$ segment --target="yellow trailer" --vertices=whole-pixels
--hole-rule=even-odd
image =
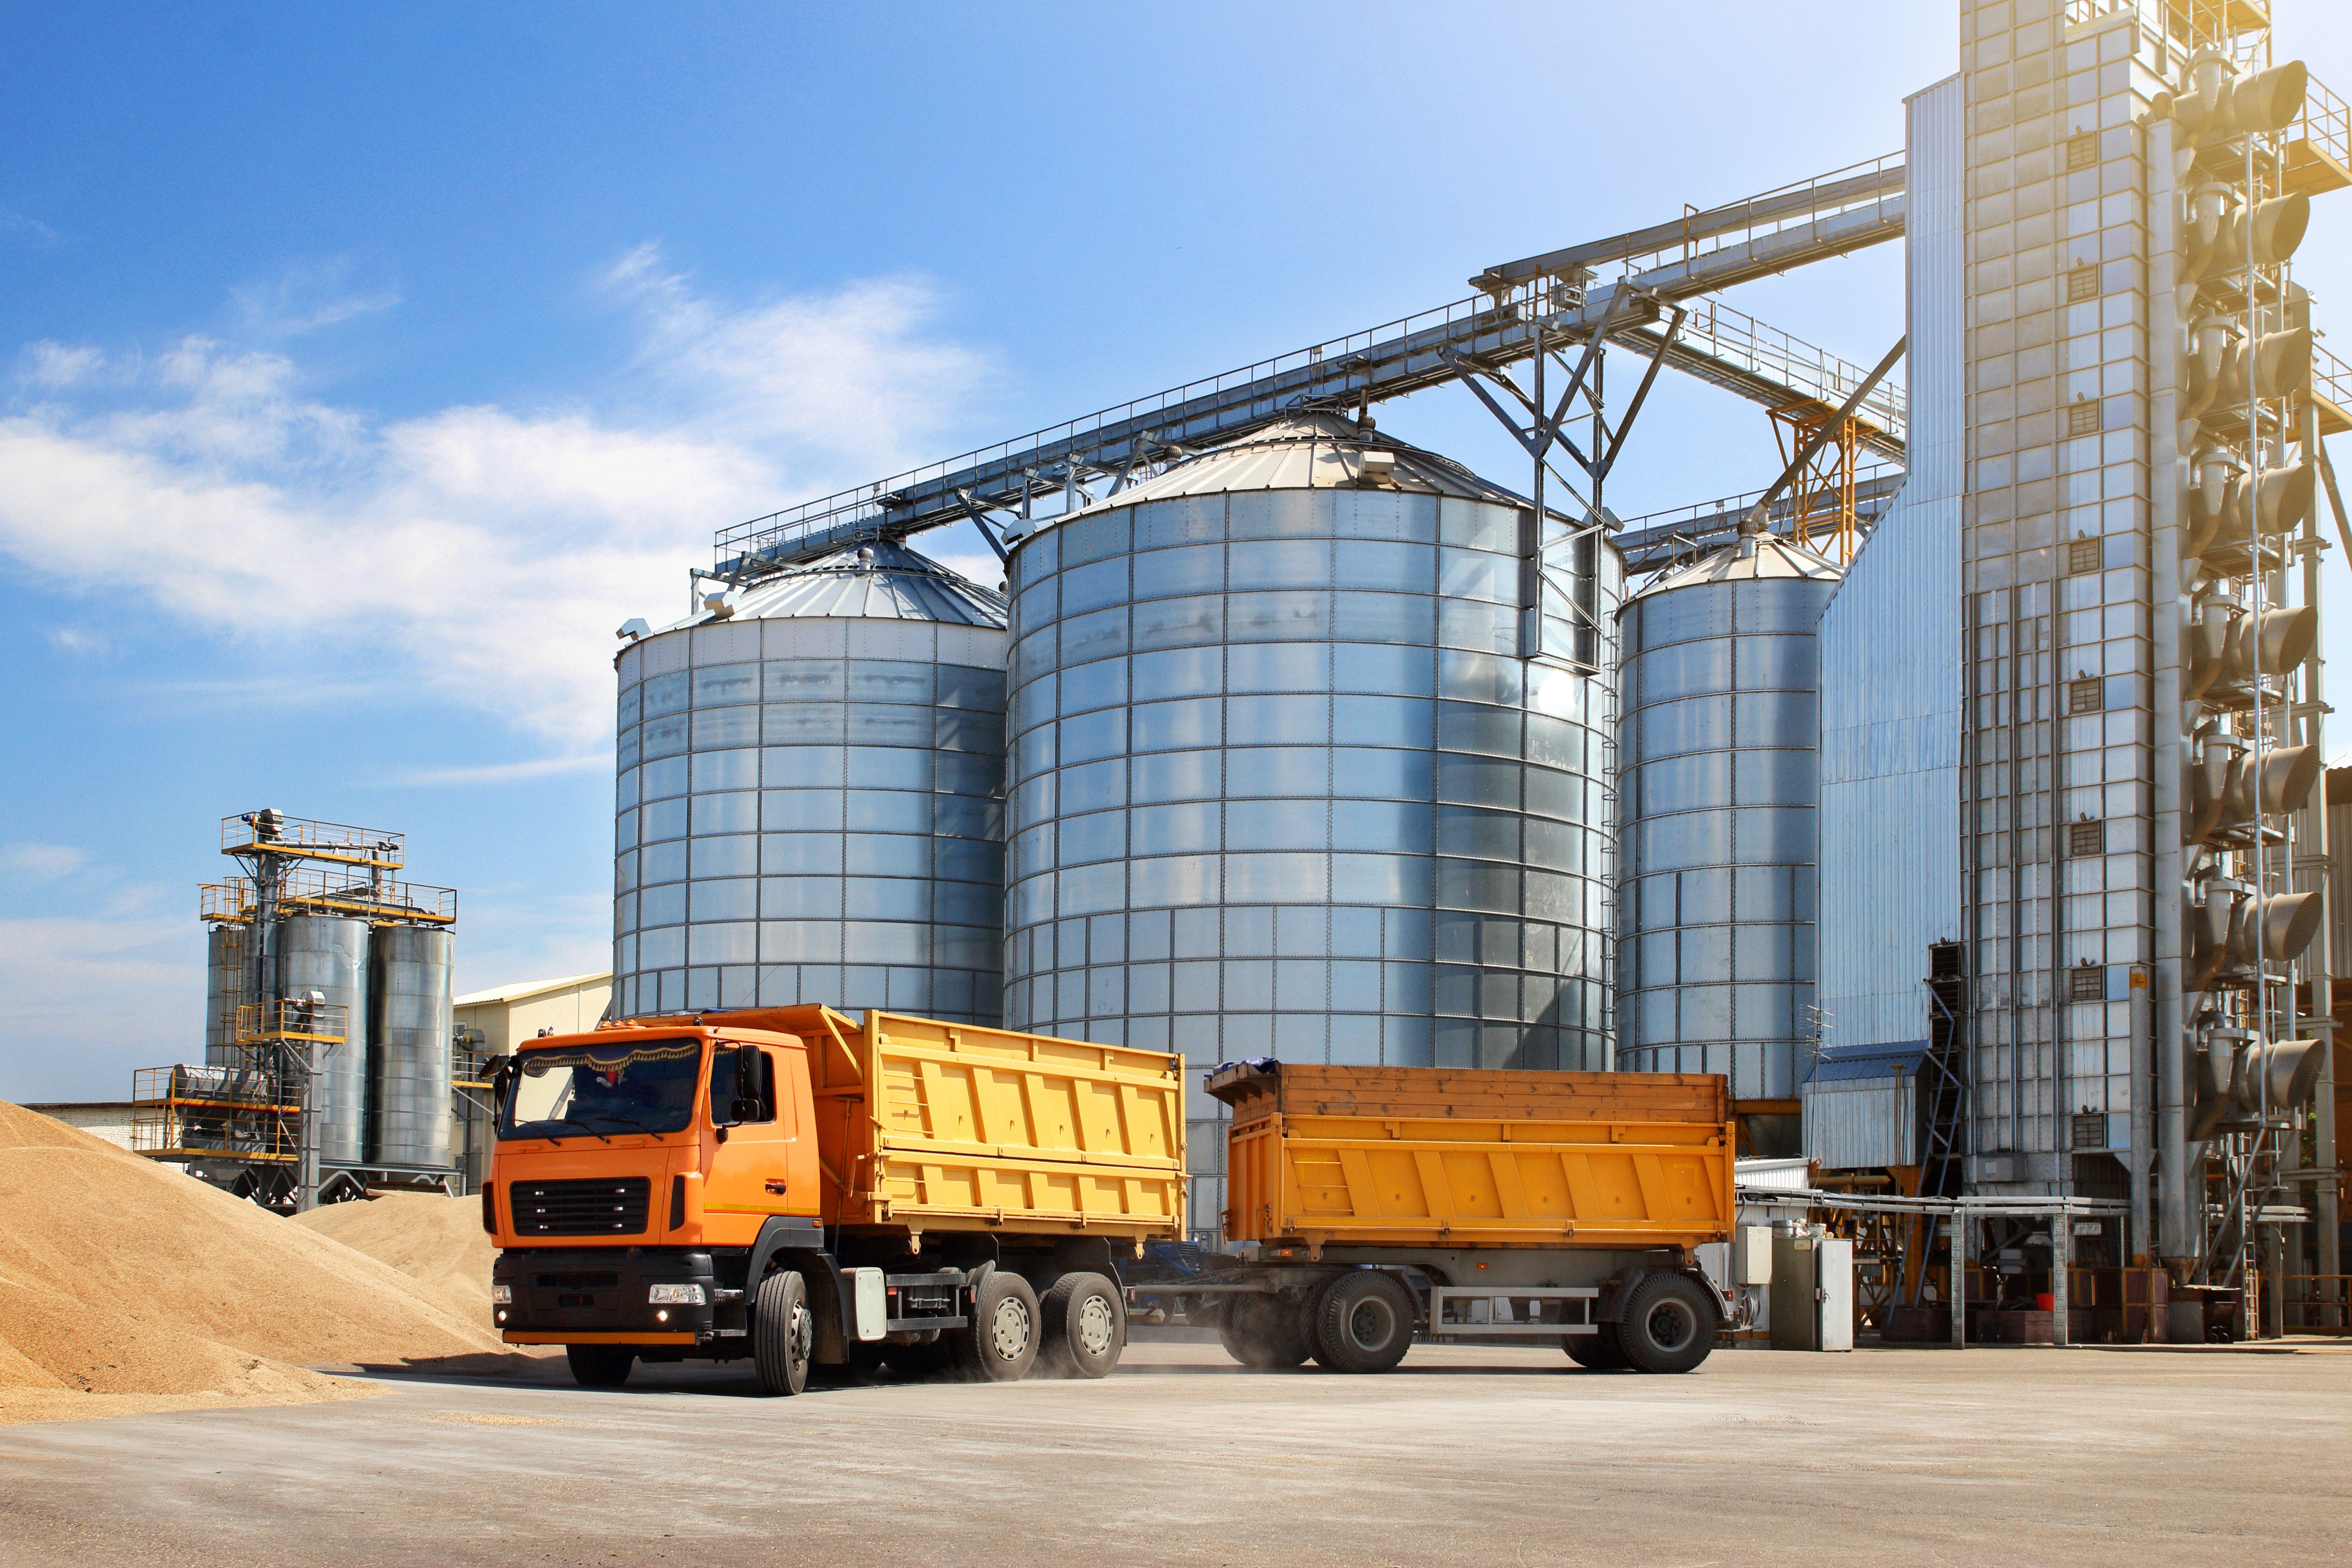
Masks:
[[[1712,1076],[1341,1067],[1262,1060],[1222,1066],[1207,1078],[1207,1090],[1232,1107],[1224,1233],[1239,1256],[1183,1281],[1183,1294],[1214,1311],[1225,1348],[1246,1365],[1293,1366],[1311,1356],[1334,1370],[1371,1373],[1394,1366],[1415,1339],[1552,1341],[1585,1367],[1686,1373],[1705,1361],[1726,1314],[1726,1292],[1701,1269],[1696,1248],[1731,1237],[1735,1139],[1726,1079]]]
[[[1733,1218],[1734,1145],[1724,1079],[1708,1075],[1617,1074],[1356,1068],[1284,1064],[1276,1071],[1244,1065],[1224,1070],[1209,1087],[1233,1106],[1225,1230],[1229,1240],[1304,1244],[1312,1256],[1331,1242],[1410,1246],[1686,1247],[1727,1239]]]

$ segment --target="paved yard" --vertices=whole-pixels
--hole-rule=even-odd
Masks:
[[[1210,1344],[1137,1344],[1118,1374],[1103,1382],[814,1387],[796,1400],[757,1399],[747,1370],[656,1368],[614,1394],[574,1390],[555,1361],[530,1381],[493,1384],[426,1370],[389,1373],[383,1397],[319,1405],[0,1428],[0,1563],[438,1563],[1212,1564],[2343,1563],[2352,1544],[2352,1352],[1871,1351],[1839,1356],[1724,1352],[1681,1379],[1578,1372],[1554,1352],[1424,1346],[1386,1377],[1244,1373]]]

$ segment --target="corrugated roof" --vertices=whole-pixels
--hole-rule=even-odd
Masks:
[[[533,996],[564,990],[585,989],[593,985],[608,984],[612,977],[609,971],[553,979],[516,983],[454,997],[451,1004],[454,1008],[520,1001]]]
[[[1767,579],[1814,580],[1833,583],[1843,575],[1843,569],[1832,562],[1777,534],[1743,535],[1736,544],[1723,548],[1688,565],[1668,571],[1654,580],[1628,601],[1697,584]],[[1755,547],[1751,552],[1747,547],[1752,539]]]
[[[1453,460],[1359,426],[1355,421],[1338,415],[1310,414],[1289,417],[1177,462],[1166,471],[1076,511],[1042,521],[1041,530],[1110,509],[1169,498],[1245,490],[1325,488],[1368,488],[1445,496],[1526,507],[1527,499],[1485,479]],[[1368,452],[1391,454],[1394,468],[1385,483],[1364,485],[1363,455]]]
[[[1811,1082],[1861,1081],[1916,1075],[1931,1045],[1927,1040],[1828,1047],[1822,1049],[1811,1073]]]
[[[841,551],[764,580],[742,591],[730,619],[738,621],[803,617],[836,617],[913,620],[994,628],[1007,626],[1007,602],[1002,595],[971,581],[900,543],[879,540]],[[719,617],[702,614],[677,624],[683,626],[710,625]]]

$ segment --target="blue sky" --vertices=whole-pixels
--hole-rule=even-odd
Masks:
[[[460,988],[601,968],[608,960],[612,629],[625,617],[675,618],[715,528],[784,504],[1458,298],[1478,269],[1900,149],[1902,97],[1955,68],[1953,5],[1823,0],[1803,17],[1759,5],[1408,6],[183,6],[11,5],[0,21],[0,650],[8,766],[0,776],[0,1097],[121,1098],[131,1068],[195,1054],[203,980],[195,884],[222,874],[216,819],[256,805],[407,831],[413,877],[460,889]],[[1778,468],[1761,410],[1669,377],[1612,483],[1623,516],[1755,488]],[[1892,249],[1734,290],[1728,303],[1867,363],[1902,330],[1899,258]],[[1458,388],[1389,405],[1382,426],[1517,484],[1520,463]],[[2352,79],[2352,30],[2306,5],[2299,52]],[[979,542],[948,532],[926,547],[971,561]],[[2323,215],[2308,257],[2347,220]]]

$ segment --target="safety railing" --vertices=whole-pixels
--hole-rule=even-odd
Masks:
[[[349,1007],[343,1005],[297,999],[279,999],[266,1003],[240,1005],[236,1012],[234,1036],[239,1044],[287,1040],[330,1044],[342,1043],[349,1038]]]
[[[341,915],[387,922],[448,924],[457,917],[455,889],[373,878],[363,880],[313,866],[293,866],[281,872],[278,882],[278,906],[281,912]],[[240,924],[255,919],[258,901],[257,887],[251,879],[233,878],[222,883],[204,885],[200,890],[200,920]]]
[[[222,848],[226,853],[283,854],[299,858],[317,858],[395,869],[403,865],[403,834],[348,825],[289,817],[279,813],[261,811],[228,816],[222,820]]]

